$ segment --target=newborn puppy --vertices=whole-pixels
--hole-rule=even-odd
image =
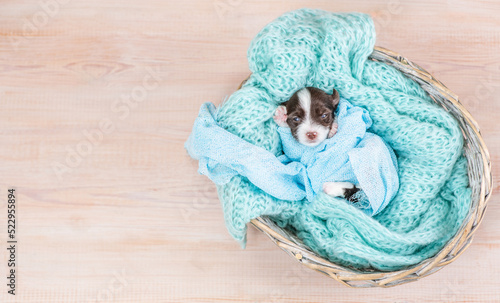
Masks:
[[[294,93],[289,100],[278,107],[273,118],[278,125],[282,127],[289,127],[294,138],[301,144],[311,147],[315,147],[326,139],[334,136],[337,131],[338,126],[335,114],[340,98],[338,93],[334,88],[331,95],[318,88],[310,87],[306,87]],[[354,184],[347,182],[327,182],[323,184],[323,190],[328,194],[334,196],[342,196],[354,203],[356,201],[355,195],[359,190]]]

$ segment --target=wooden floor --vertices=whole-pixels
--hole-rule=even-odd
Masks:
[[[500,133],[500,3],[496,0],[400,1],[353,0],[349,1],[287,1],[213,0],[207,1],[103,0],[3,0],[0,5],[0,249],[0,302],[334,302],[500,302],[500,196],[493,195],[485,218],[471,246],[460,258],[437,273],[418,282],[387,289],[349,289],[322,275],[304,268],[253,228],[249,229],[247,250],[242,250],[226,231],[221,208],[213,185],[207,178],[196,173],[197,163],[187,156],[183,147],[200,105],[207,100],[219,104],[249,73],[245,53],[251,40],[263,26],[286,11],[307,6],[334,11],[362,11],[374,17],[378,36],[377,45],[397,51],[424,67],[460,96],[463,103],[478,121],[491,154],[495,187],[498,192]],[[16,188],[16,296],[8,294],[7,208],[8,188]]]

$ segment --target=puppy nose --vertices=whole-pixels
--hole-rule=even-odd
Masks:
[[[307,132],[306,135],[308,138],[308,139],[313,140],[316,138],[317,134],[317,132]]]

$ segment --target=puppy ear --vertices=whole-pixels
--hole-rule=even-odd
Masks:
[[[273,117],[274,121],[278,124],[278,126],[284,127],[288,127],[287,122],[286,124],[287,116],[287,111],[286,106],[282,105],[280,105],[276,110]]]
[[[281,104],[279,107],[278,105],[277,112],[281,112],[281,113],[286,115],[287,113],[287,109],[285,104]]]
[[[336,109],[339,103],[340,97],[338,92],[334,89],[331,95],[329,95],[329,96],[334,108],[334,110]]]

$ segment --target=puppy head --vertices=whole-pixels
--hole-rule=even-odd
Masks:
[[[313,147],[319,144],[327,138],[334,122],[335,112],[339,102],[339,93],[334,89],[331,95],[319,89],[312,87],[306,87],[294,93],[290,99],[284,104],[286,107],[286,122],[290,128],[292,134],[298,142],[304,145]]]

